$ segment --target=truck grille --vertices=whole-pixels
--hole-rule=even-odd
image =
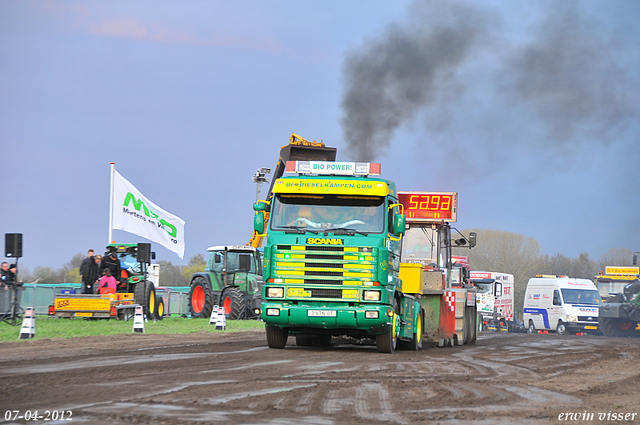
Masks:
[[[377,248],[338,246],[276,245],[273,255],[273,277],[283,279],[285,283],[312,285],[361,285],[365,282],[377,281],[376,267],[378,252]],[[331,298],[341,298],[334,294]]]

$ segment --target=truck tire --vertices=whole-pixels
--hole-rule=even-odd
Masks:
[[[419,312],[417,319],[416,328],[416,332],[413,333],[413,337],[411,341],[404,341],[398,340],[398,348],[404,350],[417,351],[422,349],[422,339],[423,323],[422,312]]]
[[[153,282],[145,280],[137,283],[134,290],[134,296],[135,302],[143,307],[143,313],[147,318],[149,320],[153,320],[155,312],[156,305],[155,288]]]
[[[559,319],[556,329],[556,333],[559,335],[565,335],[568,333],[565,324],[560,320]]]
[[[200,276],[193,279],[189,294],[189,306],[191,317],[198,318],[210,318],[213,306],[213,292],[210,285],[205,278]]]
[[[223,306],[227,321],[228,320],[238,320],[244,312],[246,315],[247,304],[243,294],[238,287],[227,287],[224,291],[221,297],[221,305]]]
[[[271,348],[281,349],[285,348],[288,337],[288,331],[277,327],[266,324],[265,326],[268,346]]]
[[[164,305],[164,301],[162,297],[157,297],[157,300],[155,312],[155,318],[158,320],[162,320],[164,317],[165,312]]]
[[[640,332],[636,331],[637,323],[630,320],[626,320],[611,318],[599,318],[599,323],[600,329],[605,336],[614,337],[623,337],[640,336]]]
[[[397,300],[394,297],[393,306],[393,310],[392,325],[390,329],[385,333],[376,335],[376,343],[377,351],[381,353],[394,353],[396,349],[398,340],[397,335],[397,329],[398,315],[399,309]]]

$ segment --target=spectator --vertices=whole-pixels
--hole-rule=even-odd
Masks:
[[[116,254],[114,251],[112,251],[103,258],[100,264],[100,275],[104,275],[106,269],[109,269],[111,274],[116,280],[116,282],[119,281],[119,277],[121,276],[121,266]]]
[[[100,279],[100,283],[98,289],[98,293],[112,293],[110,294],[116,293],[116,279],[112,276],[109,268],[105,268],[105,275]]]
[[[93,285],[96,281],[97,277],[97,272],[93,249],[89,249],[86,258],[82,262],[80,268],[80,275],[82,283],[82,294],[93,294]]]
[[[11,273],[9,270],[9,264],[6,262],[2,262],[2,264],[0,268],[0,285],[4,287],[5,291],[8,290],[8,283],[9,283],[11,279],[10,278]]]

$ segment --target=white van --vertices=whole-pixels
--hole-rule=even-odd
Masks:
[[[528,328],[528,333],[535,333],[539,330],[554,330],[559,334],[582,332],[598,332],[598,311],[602,301],[599,293],[593,282],[587,279],[571,278],[564,276],[539,276],[530,279],[527,285],[523,309],[523,318],[524,326]]]

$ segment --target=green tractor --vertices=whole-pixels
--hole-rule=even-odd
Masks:
[[[249,246],[214,246],[207,249],[209,256],[204,272],[194,274],[191,281],[188,301],[191,317],[202,318],[209,318],[214,305],[224,307],[225,317],[229,320],[258,318],[260,314],[262,283],[262,268],[261,253],[256,248]]]
[[[137,244],[110,244],[106,246],[106,250],[102,263],[113,252],[120,263],[120,276],[116,276],[117,284],[117,292],[128,293],[132,293],[136,303],[143,307],[143,312],[149,320],[156,319],[161,320],[164,315],[164,302],[161,297],[156,297],[154,283],[148,279],[148,274],[147,270],[151,259],[155,259],[155,253],[150,251],[150,244],[146,243],[139,243]]]

